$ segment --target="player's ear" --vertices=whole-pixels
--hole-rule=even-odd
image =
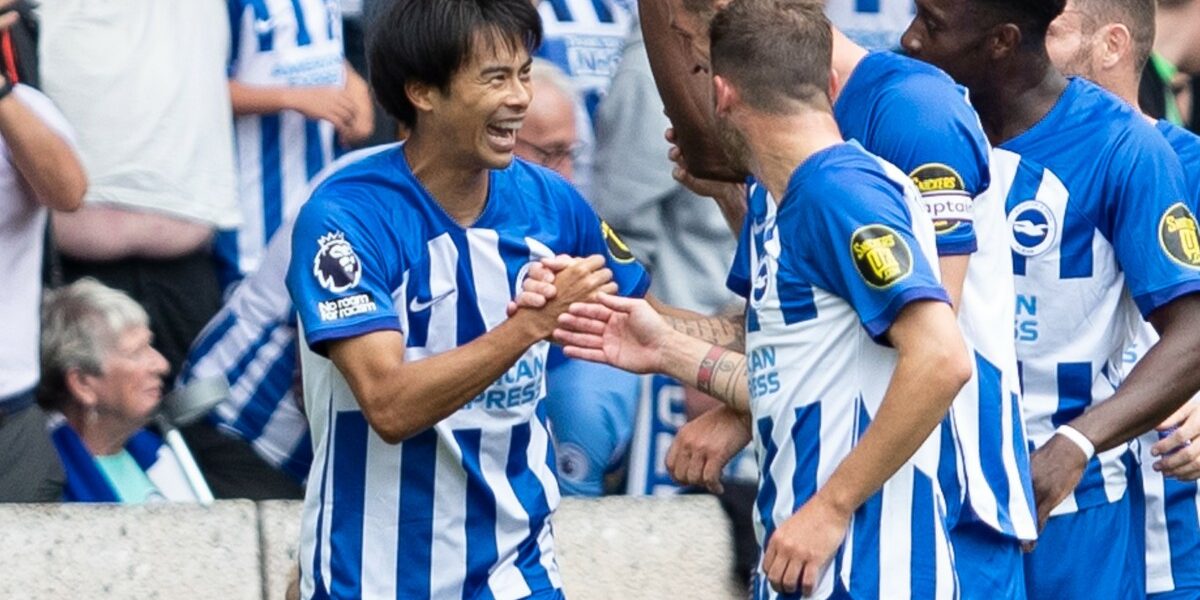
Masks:
[[[433,109],[435,102],[434,94],[441,94],[437,87],[423,82],[415,81],[411,79],[405,82],[404,89],[406,96],[418,112],[427,112]]]
[[[715,111],[717,115],[727,114],[731,109],[739,100],[739,94],[730,81],[719,75],[713,75],[713,85],[715,105]]]
[[[835,99],[840,91],[842,84],[839,73],[835,68],[831,68],[829,75],[829,97],[831,100]]]
[[[1018,51],[1022,41],[1022,34],[1018,25],[1011,23],[1004,23],[994,27],[989,34],[988,46],[990,56],[994,61],[1006,58]]]
[[[1111,24],[1102,28],[1096,35],[1102,36],[1100,40],[1101,56],[1101,66],[1106,70],[1114,68],[1124,57],[1130,56],[1133,51],[1133,43],[1132,34],[1124,24]]]

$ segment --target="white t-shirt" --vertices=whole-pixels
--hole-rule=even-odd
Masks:
[[[36,199],[14,167],[8,145],[0,138],[0,199],[0,273],[4,274],[4,285],[0,287],[0,312],[4,317],[0,324],[0,399],[31,389],[39,381],[39,335],[43,241],[47,211]],[[53,130],[73,144],[72,136],[66,121],[50,100],[33,88],[18,84],[12,93]]]
[[[227,229],[239,225],[233,164],[232,115],[226,76],[230,38],[228,16],[224,3],[200,2],[57,0],[40,5],[42,28],[40,46],[43,89],[55,101],[78,134],[81,156],[90,179],[86,202],[136,210],[150,210]]]

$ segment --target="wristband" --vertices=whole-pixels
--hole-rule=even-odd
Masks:
[[[1095,456],[1095,448],[1093,443],[1083,434],[1069,425],[1061,425],[1055,430],[1055,434],[1063,436],[1075,444],[1086,456],[1087,461]]]
[[[725,354],[726,349],[720,346],[713,345],[703,360],[701,361],[697,375],[697,383],[696,388],[701,392],[707,394],[711,393],[712,378],[717,361]]]

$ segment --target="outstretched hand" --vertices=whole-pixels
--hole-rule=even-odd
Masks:
[[[662,371],[662,349],[674,332],[666,322],[645,300],[624,298],[601,292],[595,302],[573,304],[568,313],[559,316],[559,326],[554,332],[554,339],[563,345],[566,356],[611,365],[631,372],[642,373]]]

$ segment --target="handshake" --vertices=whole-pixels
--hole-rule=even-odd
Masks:
[[[507,315],[511,318],[528,318],[533,324],[542,339],[550,338],[558,324],[560,316],[568,312],[573,303],[596,303],[602,294],[615,294],[618,289],[611,270],[606,267],[604,257],[600,255],[594,255],[584,258],[559,255],[530,263],[526,268],[525,277],[518,277],[517,283],[518,289],[514,300],[507,306]]]

